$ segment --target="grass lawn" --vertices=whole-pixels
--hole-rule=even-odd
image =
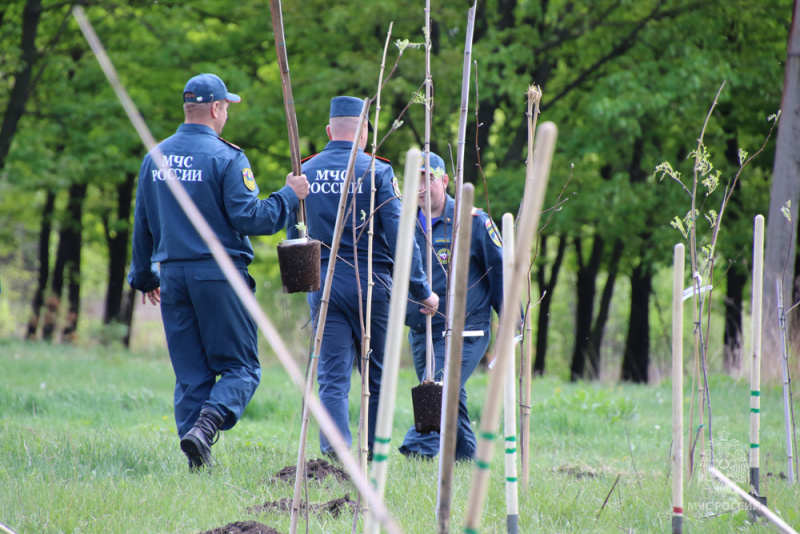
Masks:
[[[260,512],[253,509],[292,496],[292,483],[271,480],[282,467],[295,464],[300,426],[300,396],[279,364],[265,361],[262,383],[241,421],[214,445],[215,469],[198,475],[189,473],[178,443],[172,409],[174,379],[166,352],[131,353],[114,348],[53,346],[0,340],[0,522],[20,534],[75,533],[200,533],[237,521],[254,520],[288,533],[290,516],[279,512]],[[550,377],[533,382],[531,482],[520,498],[520,532],[536,532],[671,532],[671,384],[642,386],[601,383],[566,383]],[[401,373],[386,491],[386,505],[406,533],[435,533],[437,462],[408,461],[396,451],[408,426],[413,422],[409,389],[417,383],[409,364]],[[749,383],[714,374],[710,379],[716,466],[747,488],[749,437]],[[796,528],[800,527],[800,491],[780,476],[786,470],[781,389],[777,384],[762,389],[761,454],[762,489],[770,508]],[[693,480],[687,479],[684,499],[686,532],[773,532],[767,523],[752,524],[734,498],[719,491],[697,471]],[[482,532],[506,532],[505,481],[501,448],[495,452]],[[474,465],[457,464],[454,479],[452,532],[462,530]],[[327,479],[308,482],[309,501],[318,504],[356,493],[353,484]],[[354,517],[311,514],[308,533],[350,533]],[[468,384],[470,414],[477,426],[489,378],[485,371],[479,370]],[[308,459],[319,457],[316,424],[309,430]],[[353,430],[357,419],[356,379],[350,405]],[[692,377],[687,376],[684,412],[689,429],[689,389]]]

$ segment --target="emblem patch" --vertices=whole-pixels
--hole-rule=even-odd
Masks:
[[[402,199],[402,196],[396,177],[392,177],[392,185],[395,196],[401,199]]]
[[[436,252],[439,262],[443,265],[447,265],[448,261],[449,261],[450,251],[448,248],[444,248],[440,249]]]
[[[502,247],[502,245],[499,234],[493,222],[490,218],[486,218],[485,227],[493,243],[499,247]]]
[[[254,191],[256,186],[254,178],[254,174],[250,168],[242,168],[243,181],[246,188],[250,191]]]

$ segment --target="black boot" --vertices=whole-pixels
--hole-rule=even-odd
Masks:
[[[199,469],[205,465],[210,465],[211,459],[211,447],[217,440],[219,436],[219,430],[223,423],[223,417],[216,410],[209,408],[201,410],[200,415],[194,425],[180,441],[180,447],[187,457],[189,462],[189,466],[191,470],[195,470]]]

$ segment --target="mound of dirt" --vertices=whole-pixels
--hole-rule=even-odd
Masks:
[[[200,534],[281,534],[280,532],[266,525],[253,521],[244,521],[231,523],[223,527],[199,533]]]
[[[319,504],[310,503],[309,507],[311,511],[317,514],[330,513],[335,519],[343,512],[351,513],[355,510],[356,502],[350,498],[348,493],[342,498],[337,498],[325,503]],[[292,498],[285,498],[274,502],[268,502],[264,504],[250,508],[248,511],[253,513],[274,512],[291,513]],[[305,502],[300,502],[301,513],[305,513],[306,509]]]
[[[338,480],[342,482],[346,482],[350,480],[349,476],[346,471],[333,465],[326,461],[321,459],[315,459],[306,462],[306,478],[310,480],[321,480],[329,476],[333,476]],[[272,480],[288,482],[294,480],[296,475],[296,466],[293,465],[284,467],[272,477]]]

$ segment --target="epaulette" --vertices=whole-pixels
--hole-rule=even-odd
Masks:
[[[319,154],[317,153],[315,153],[305,158],[301,159],[301,163],[304,163],[310,159]]]
[[[479,208],[475,207],[473,207],[471,211],[471,213],[473,216],[477,216],[483,211]]]
[[[244,152],[244,150],[238,146],[228,141],[221,137],[218,137],[219,140],[238,151],[243,152]]]
[[[391,164],[391,162],[389,159],[385,158],[375,155],[375,159],[377,159],[387,163]],[[365,152],[366,155],[372,157],[374,156],[370,153],[367,153]]]

